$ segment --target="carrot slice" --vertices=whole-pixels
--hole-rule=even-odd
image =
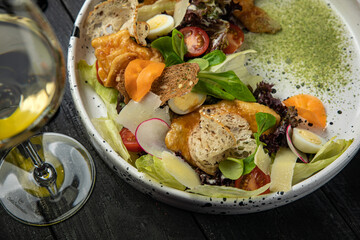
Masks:
[[[165,63],[155,62],[151,62],[150,64],[141,71],[137,79],[137,89],[136,94],[132,97],[134,101],[139,101],[150,91],[152,83],[161,75],[165,67]]]
[[[304,94],[301,94],[290,97],[282,102],[288,107],[291,106],[294,106],[300,116],[307,120],[308,120],[308,122],[313,124],[313,126],[318,127],[325,128],[327,119],[325,108],[322,102],[317,97],[310,95]]]
[[[161,75],[165,67],[164,63],[150,61],[148,60],[135,59],[129,63],[125,70],[125,88],[130,97],[135,101],[139,101],[150,91],[152,83]]]
[[[136,59],[129,63],[125,69],[124,75],[125,77],[125,88],[130,97],[134,95],[137,89],[137,79],[140,73],[145,67],[149,65],[150,61],[146,60]]]

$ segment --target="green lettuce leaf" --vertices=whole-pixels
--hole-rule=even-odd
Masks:
[[[264,186],[252,191],[248,191],[232,187],[224,186],[202,185],[200,185],[192,189],[187,190],[185,190],[189,192],[212,197],[226,198],[230,197],[237,198],[247,198],[259,195],[264,192],[270,187],[270,183],[269,183],[265,185]]]
[[[221,90],[231,95],[235,98],[242,101],[255,102],[256,100],[252,93],[248,88],[237,76],[233,71],[221,72],[217,73],[209,72],[204,72],[202,71],[198,73],[199,82],[211,86],[211,89],[216,89]],[[193,91],[205,91],[200,89],[195,84],[196,88]],[[228,99],[227,96],[214,96],[223,99]],[[215,92],[213,91],[209,92],[205,92],[210,95],[211,95]]]
[[[219,50],[215,50],[211,52],[202,57],[202,59],[208,60],[210,68],[212,66],[218,65],[226,60],[226,55],[222,52],[224,51]]]
[[[188,63],[197,63],[199,65],[200,71],[204,70],[204,69],[208,68],[209,64],[209,61],[205,59],[201,58],[196,58],[188,60]]]
[[[340,139],[335,141],[335,137],[334,137],[324,145],[314,157],[311,162],[306,164],[304,163],[296,163],[295,165],[293,178],[292,183],[293,185],[309,177],[315,173],[321,170],[330,164],[345,152],[348,147],[353,143],[353,139],[349,140]]]
[[[118,114],[116,108],[118,92],[117,90],[113,88],[109,88],[105,87],[98,82],[97,77],[96,68],[96,64],[90,65],[89,66],[85,60],[80,60],[78,64],[79,73],[80,79],[91,86],[94,90],[100,97],[104,103],[105,106],[107,110],[107,114],[109,119],[115,119]],[[122,128],[121,124],[116,126],[121,129]]]
[[[243,173],[244,169],[244,160],[242,159],[238,159],[230,157],[229,157],[225,160],[220,162],[219,167],[220,170],[225,177],[234,180],[240,178]]]
[[[138,171],[146,173],[148,175],[162,184],[173,188],[181,190],[185,190],[186,187],[179,182],[171,175],[165,170],[162,160],[158,158],[148,154],[149,155],[144,155],[137,159],[135,163],[136,167],[137,167]]]
[[[80,60],[78,64],[79,75],[81,80],[89,84],[101,98],[105,103],[114,104],[116,104],[117,100],[118,92],[117,90],[113,88],[109,88],[105,87],[98,82],[97,77],[96,68],[96,64],[90,65],[89,66],[85,60]]]
[[[206,94],[217,98],[226,100],[230,100],[230,101],[235,99],[235,97],[229,93],[228,93],[222,89],[214,82],[210,81],[206,79],[199,79],[198,83],[193,87],[192,91],[194,92]]]
[[[129,153],[124,145],[120,135],[119,132],[121,129],[118,128],[113,120],[106,118],[97,118],[95,119],[91,119],[92,122],[94,126],[101,136],[124,160],[129,161],[130,161],[130,157]]]

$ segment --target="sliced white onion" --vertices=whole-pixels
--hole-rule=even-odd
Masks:
[[[143,150],[148,153],[156,157],[161,158],[162,152],[167,151],[171,151],[166,148],[165,139],[166,135],[170,128],[168,124],[164,120],[157,118],[153,118],[146,120],[139,124],[135,132],[135,136],[137,141]]]
[[[309,162],[307,156],[307,155],[300,151],[296,149],[292,142],[291,138],[292,134],[292,130],[291,125],[288,125],[287,129],[286,130],[286,136],[287,142],[291,151],[299,157],[302,162],[307,163]]]

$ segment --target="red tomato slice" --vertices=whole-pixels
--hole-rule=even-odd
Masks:
[[[225,54],[229,54],[233,53],[241,46],[244,41],[244,34],[241,29],[237,26],[231,23],[230,22],[230,27],[227,33],[228,46],[227,47],[223,49],[223,51]]]
[[[202,55],[207,49],[209,45],[209,37],[207,33],[205,31],[198,27],[185,27],[180,30],[180,31],[184,36],[184,41],[186,45],[188,51],[185,56],[188,57],[196,57]]]
[[[98,72],[98,67],[99,69],[98,65],[98,61],[96,59],[96,67],[97,79],[100,84],[103,85],[103,83],[100,78]]]
[[[257,167],[255,167],[250,173],[240,177],[240,178],[235,181],[235,187],[249,191],[251,191],[259,188],[269,183],[270,183],[270,176],[264,173]],[[261,194],[270,193],[269,189],[263,193]]]
[[[141,152],[143,151],[141,147],[138,143],[136,139],[134,134],[129,130],[126,128],[122,128],[121,132],[120,130],[120,135],[124,144],[128,151],[135,152]]]

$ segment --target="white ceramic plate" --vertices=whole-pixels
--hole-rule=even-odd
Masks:
[[[360,28],[360,0],[337,0],[327,1],[333,10],[340,18],[348,32],[354,57],[352,65],[351,84],[331,97],[323,96],[327,103],[328,121],[332,123],[328,128],[328,135],[346,139],[355,138],[354,142],[344,154],[323,170],[295,186],[288,192],[279,192],[250,199],[212,198],[188,193],[167,187],[152,181],[120,157],[102,138],[89,119],[106,116],[106,109],[101,100],[88,85],[78,79],[77,64],[81,59],[85,59],[89,64],[93,64],[95,60],[90,42],[84,38],[83,24],[88,14],[100,0],[87,0],[80,11],[75,23],[73,35],[70,40],[68,55],[68,73],[71,92],[77,109],[83,124],[92,143],[103,159],[119,176],[134,187],[158,200],[180,208],[203,213],[226,214],[240,214],[266,210],[283,205],[298,199],[316,190],[337,174],[351,159],[356,153],[360,143],[360,121],[358,121],[360,113],[360,84],[357,66],[360,62],[359,58]],[[291,96],[299,91],[291,85],[276,86],[281,98],[281,91],[287,90],[286,95]],[[264,69],[259,72],[262,76],[267,76]],[[342,114],[338,114],[338,110],[342,110]]]

